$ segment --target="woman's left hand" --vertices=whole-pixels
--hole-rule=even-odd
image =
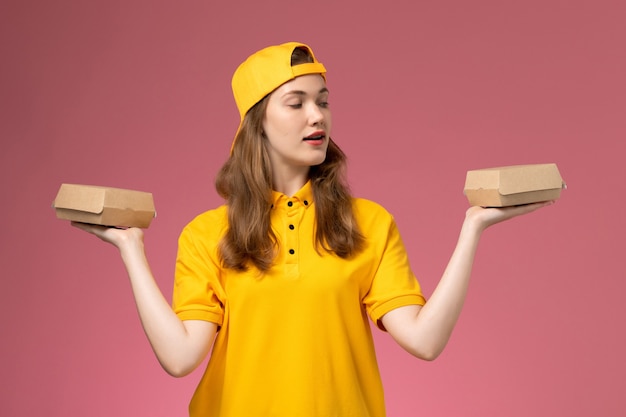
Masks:
[[[553,204],[555,202],[553,201],[542,202],[501,208],[486,208],[475,206],[469,208],[466,213],[466,221],[472,223],[482,231],[491,226],[504,221],[523,215],[530,213],[539,209]]]

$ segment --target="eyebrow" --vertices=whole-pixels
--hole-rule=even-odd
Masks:
[[[306,96],[307,94],[308,93],[302,90],[292,90],[287,92],[282,96],[284,97],[289,95]],[[329,92],[328,88],[324,87],[325,88],[320,89],[317,94],[320,95],[320,94],[329,93]]]

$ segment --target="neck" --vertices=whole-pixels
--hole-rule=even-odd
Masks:
[[[275,191],[282,193],[288,196],[294,195],[297,191],[301,189],[308,180],[309,169],[308,167],[304,170],[299,170],[299,172],[273,172],[273,187]]]

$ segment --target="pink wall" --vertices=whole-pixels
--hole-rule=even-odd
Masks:
[[[141,330],[121,262],[114,249],[56,219],[50,205],[61,182],[97,184],[152,191],[159,214],[147,234],[149,256],[163,291],[170,296],[178,232],[196,214],[221,203],[212,187],[213,176],[226,157],[238,119],[230,93],[230,74],[244,56],[265,45],[294,39],[310,43],[328,68],[334,113],[334,137],[351,157],[350,176],[355,194],[379,201],[397,216],[415,270],[428,294],[432,291],[452,250],[467,204],[461,191],[467,169],[522,163],[556,162],[569,187],[555,206],[488,231],[481,245],[468,302],[447,351],[433,364],[411,359],[380,332],[376,334],[390,417],[427,416],[622,416],[626,407],[622,386],[626,375],[624,232],[624,203],[626,111],[626,10],[624,1],[394,1],[380,2],[346,1],[296,2],[122,1],[94,2],[70,1],[7,1],[0,8],[0,138],[1,217],[5,220],[0,234],[3,299],[0,305],[1,416],[183,416],[200,372],[178,381],[161,371]]]

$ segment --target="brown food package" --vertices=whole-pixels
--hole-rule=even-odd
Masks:
[[[53,203],[57,218],[86,223],[118,227],[131,227],[148,228],[156,214],[152,193],[109,187],[73,184],[62,184]]]

